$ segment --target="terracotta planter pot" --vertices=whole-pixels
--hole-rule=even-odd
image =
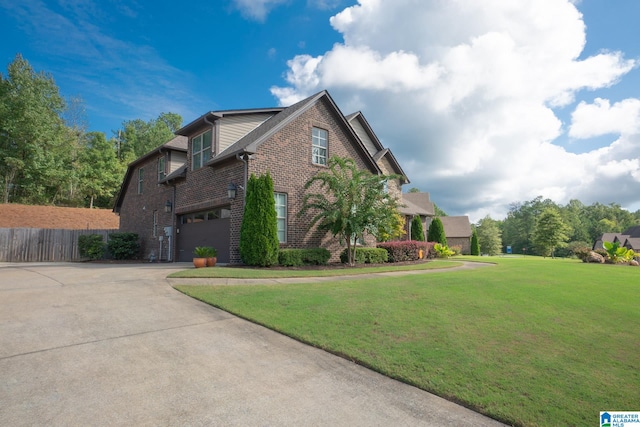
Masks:
[[[197,268],[202,268],[207,266],[207,259],[205,258],[193,258],[193,263],[196,269]]]
[[[213,267],[216,265],[217,261],[217,257],[208,257],[210,258],[206,258],[206,267]]]

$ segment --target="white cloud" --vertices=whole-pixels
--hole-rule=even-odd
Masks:
[[[269,12],[274,8],[279,5],[287,2],[289,0],[232,0],[234,5],[241,13],[246,18],[262,22],[265,20]]]
[[[595,137],[608,134],[632,134],[637,133],[640,129],[640,99],[626,99],[616,103],[612,106],[609,100],[600,98],[596,98],[593,104],[589,104],[581,101],[572,114],[572,121],[569,133],[571,137],[583,139]]]
[[[633,137],[639,123],[635,99],[612,106],[597,101],[592,105],[582,103],[576,108],[571,125],[571,137],[588,137],[615,131],[627,134],[606,148],[579,155],[570,153],[553,143],[565,131],[553,108],[571,106],[578,91],[609,88],[635,68],[637,62],[625,59],[621,52],[603,52],[587,58],[581,58],[586,39],[584,22],[574,3],[567,0],[542,0],[517,2],[462,0],[445,2],[434,0],[359,0],[358,4],[345,9],[331,18],[331,26],[342,34],[344,40],[320,56],[299,55],[289,61],[285,87],[273,87],[272,92],[285,106],[322,89],[328,89],[346,113],[361,108],[384,144],[394,151],[415,186],[432,193],[433,200],[454,214],[468,213],[482,217],[486,212],[503,214],[508,203],[543,195],[562,203],[581,195],[584,203],[596,201],[630,204],[640,199],[640,185],[635,177],[640,174],[637,161],[639,151],[628,150],[640,137]],[[627,191],[616,199],[595,199],[591,195],[607,195],[598,189],[612,181],[598,179],[603,172],[601,165],[620,166],[626,172],[616,175],[616,180],[625,180]]]

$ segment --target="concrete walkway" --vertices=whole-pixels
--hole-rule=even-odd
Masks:
[[[45,425],[52,426],[89,425],[297,426],[304,425],[387,426],[391,425],[458,426],[499,426],[497,422],[413,387],[395,381],[338,357],[308,346],[187,297],[172,289],[165,276],[186,266],[178,264],[155,264],[119,265],[57,263],[53,264],[0,264],[0,419],[5,426]]]

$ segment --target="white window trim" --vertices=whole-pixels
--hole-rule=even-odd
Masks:
[[[313,126],[312,131],[312,164],[326,166],[328,159],[328,130]],[[320,137],[315,135],[315,130],[324,132],[325,137],[324,140],[325,144],[324,148],[322,145],[316,143],[317,140],[322,140]],[[317,155],[313,152],[317,149],[318,150],[324,150],[324,155],[321,156],[320,154]],[[316,161],[316,156],[317,158],[318,161]]]
[[[278,242],[280,243],[287,243],[288,239],[288,235],[287,231],[288,225],[288,211],[287,207],[288,203],[288,197],[287,193],[274,192],[274,198],[276,205],[275,204],[276,210],[276,215],[277,223],[279,223],[282,218],[284,221],[283,235],[284,239]],[[278,206],[283,206],[278,204],[277,196],[280,195],[284,197],[284,217],[278,216]],[[278,238],[280,234],[278,229]]]
[[[196,170],[202,168],[211,157],[212,152],[213,140],[213,134],[211,129],[209,129],[192,138],[191,139],[191,156],[192,170]],[[211,134],[211,144],[208,148],[209,152],[209,157],[205,162],[204,157],[206,148],[204,146],[204,136],[207,132]],[[194,153],[194,142],[196,139],[200,139],[200,143],[201,149]],[[195,156],[200,153],[200,164],[196,166],[195,160]]]
[[[158,175],[158,181],[160,181],[166,177],[167,175],[166,170],[166,156],[161,156],[163,157],[158,158],[158,169],[157,167]]]

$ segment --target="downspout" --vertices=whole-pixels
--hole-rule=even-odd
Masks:
[[[237,155],[236,153],[236,158],[244,163],[243,182],[243,188],[242,186],[243,194],[243,208],[246,200],[246,192],[248,176],[248,160],[252,158],[249,154],[245,153],[238,153]]]
[[[214,149],[214,144],[217,144],[217,138],[214,138],[215,134],[215,127],[214,123],[209,121],[205,114],[204,121],[205,123],[210,125],[211,127],[212,137],[211,135],[212,145],[211,149],[212,153],[211,152],[212,156],[217,152]]]
[[[174,261],[173,259],[176,247],[175,246],[177,240],[175,237],[177,234],[177,216],[175,212],[176,210],[176,184],[175,181],[173,185],[172,204],[172,226],[171,233],[169,237],[170,241],[168,243],[169,252],[168,254],[168,258],[170,262]]]

